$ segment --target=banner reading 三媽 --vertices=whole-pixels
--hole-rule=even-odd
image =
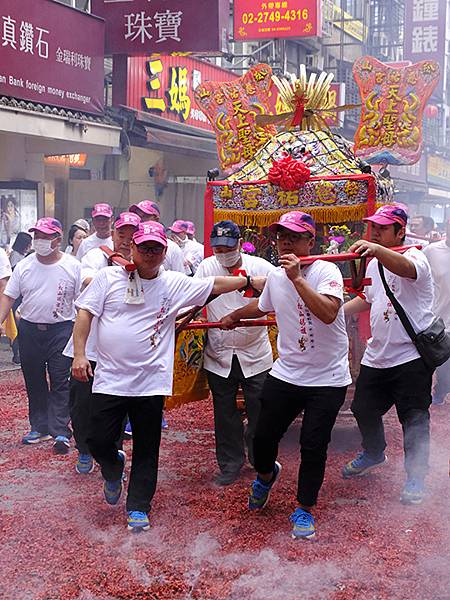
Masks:
[[[360,123],[355,136],[355,154],[370,163],[378,163],[385,161],[391,164],[404,165],[416,164],[422,154],[423,138],[422,134],[423,124],[423,111],[439,79],[440,73],[439,64],[434,61],[424,61],[405,67],[394,67],[384,64],[372,57],[365,56],[357,60],[354,65],[353,72],[361,94],[362,108]]]

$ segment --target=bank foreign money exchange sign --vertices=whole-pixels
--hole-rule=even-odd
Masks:
[[[245,41],[251,40],[296,37],[313,37],[321,35],[321,1],[314,0],[234,0],[234,39]]]
[[[92,13],[106,19],[106,54],[142,55],[155,53],[168,54],[176,52],[217,53],[227,50],[227,29],[229,14],[229,0],[91,0]]]
[[[102,20],[51,0],[0,0],[0,94],[43,104],[48,104],[83,112],[102,113],[104,108],[104,24]]]

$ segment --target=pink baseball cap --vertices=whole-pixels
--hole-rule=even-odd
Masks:
[[[196,230],[195,227],[194,223],[190,221],[185,221],[185,222],[187,225],[187,230],[186,230],[189,235],[195,235]]]
[[[100,216],[109,218],[113,216],[113,212],[112,208],[109,204],[105,203],[100,203],[95,205],[91,213],[93,218],[98,217]]]
[[[50,217],[43,217],[36,222],[35,226],[32,227],[27,231],[32,232],[38,231],[45,234],[52,234],[57,233],[61,235],[63,234],[63,230],[60,221]]]
[[[187,233],[188,229],[188,225],[186,221],[181,220],[177,220],[171,225],[173,226],[168,227],[169,230],[175,233],[183,233],[183,232]]]
[[[403,207],[399,205],[394,204],[392,205],[385,205],[379,208],[373,215],[363,219],[363,221],[367,221],[375,223],[381,225],[390,225],[396,223],[398,223],[403,226],[406,226],[408,218],[407,214]]]
[[[157,222],[148,221],[150,222],[141,222],[138,227],[138,230],[134,233],[133,238],[134,243],[137,245],[141,244],[147,241],[154,241],[159,243],[165,247],[167,247],[167,238],[165,232],[164,226]]]
[[[146,214],[153,215],[160,217],[160,209],[157,203],[150,200],[145,200],[138,203],[131,205],[129,209],[130,212],[135,213],[137,208]]]
[[[292,231],[300,233],[303,232],[310,232],[315,238],[316,232],[316,228],[314,220],[309,214],[298,211],[292,211],[282,215],[279,221],[269,226],[269,231],[275,233],[279,227],[283,227]]]
[[[120,229],[120,228],[128,225],[133,227],[138,228],[141,221],[140,217],[137,214],[129,212],[122,212],[117,219],[114,224],[115,229]]]

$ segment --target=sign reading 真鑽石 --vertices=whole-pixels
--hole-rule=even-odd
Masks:
[[[104,25],[102,20],[51,0],[0,0],[0,94],[43,104],[48,104],[83,112],[102,113],[104,106]]]
[[[441,67],[441,78],[433,94],[436,98],[441,98],[446,84],[446,70],[444,65],[446,49],[447,0],[410,0],[406,3],[405,13],[404,58],[416,62],[424,60],[435,60]]]
[[[106,53],[136,55],[159,53],[165,54],[176,52],[215,53],[227,50],[227,31],[229,4],[227,0],[91,0],[92,13],[104,18],[106,22]]]

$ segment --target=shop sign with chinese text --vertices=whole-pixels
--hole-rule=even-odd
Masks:
[[[424,60],[435,60],[440,64],[442,75],[433,95],[440,98],[445,88],[445,70],[444,66],[445,58],[446,32],[447,6],[447,0],[408,0],[405,4],[404,51],[404,58],[416,62]]]
[[[219,158],[221,167],[226,174],[231,174],[255,157],[256,152],[266,144],[276,133],[275,127],[271,125],[259,126],[256,121],[257,115],[266,115],[270,113],[270,97],[272,85],[272,71],[270,65],[260,64],[254,66],[240,78],[230,82],[214,82],[208,81],[195,89],[195,99],[198,106],[207,116],[215,131]]]
[[[195,88],[205,81],[231,81],[237,79],[237,75],[219,68],[209,63],[182,56],[153,56],[152,58],[142,57],[129,57],[128,62],[129,77],[127,105],[132,108],[136,108],[167,119],[208,130],[212,129],[206,116],[195,104],[194,95]]]
[[[48,104],[83,112],[102,113],[104,106],[104,24],[102,20],[51,0],[0,0],[0,94],[43,104]]]
[[[263,39],[299,37],[313,37],[321,35],[321,2],[317,0],[234,0],[234,39],[245,41]]]
[[[391,164],[410,165],[416,163],[421,157],[423,146],[423,111],[439,79],[440,73],[439,65],[434,61],[424,61],[405,67],[391,67],[371,57],[366,56],[359,59],[354,64],[353,73],[359,88],[362,102],[361,122],[355,135],[355,154],[370,163],[380,164],[384,161]]]
[[[428,157],[427,172],[427,178],[429,183],[446,188],[446,189],[450,189],[450,161],[438,156],[433,155]]]
[[[92,13],[104,18],[106,22],[106,54],[141,55],[155,53],[192,52],[199,53],[215,53],[227,51],[227,36],[229,13],[229,0],[150,0],[91,0]]]

